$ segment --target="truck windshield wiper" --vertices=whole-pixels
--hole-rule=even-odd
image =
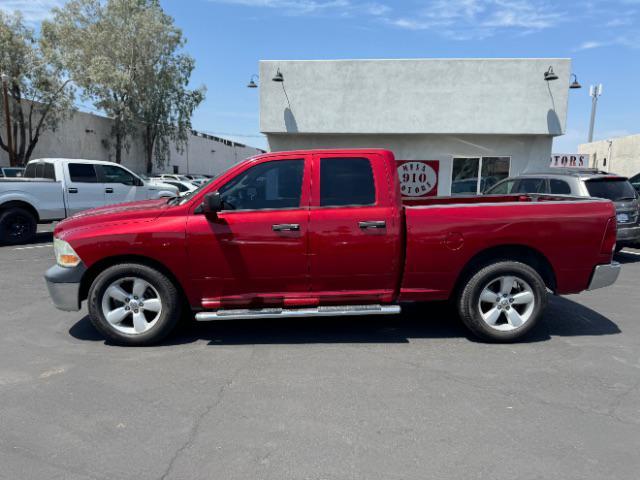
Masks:
[[[624,197],[616,199],[616,201],[623,201],[634,200],[637,198],[635,197]]]

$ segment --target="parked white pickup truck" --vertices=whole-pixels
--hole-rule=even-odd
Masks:
[[[29,162],[22,178],[0,179],[0,244],[15,244],[31,241],[35,235],[38,223],[47,223],[65,218],[86,209],[120,203],[148,199],[178,196],[177,188],[169,185],[162,185],[146,182],[129,170],[118,164],[105,161],[55,158],[57,159],[37,159]]]

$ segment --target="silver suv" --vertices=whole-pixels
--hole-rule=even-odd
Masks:
[[[637,193],[627,178],[606,172],[590,169],[573,170],[558,169],[558,171],[535,174],[526,174],[502,180],[486,190],[483,194],[534,193],[557,194],[595,197],[608,199],[614,202],[616,208],[618,232],[617,237],[616,252],[627,246],[640,246],[640,204]]]

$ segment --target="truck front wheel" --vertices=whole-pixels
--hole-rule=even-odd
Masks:
[[[523,263],[511,261],[500,261],[480,269],[471,277],[460,293],[458,300],[458,312],[464,324],[477,336],[486,340],[500,342],[511,342],[520,338],[533,328],[541,316],[547,302],[546,286],[539,274],[531,267]]]
[[[97,330],[114,343],[134,346],[155,344],[166,337],[174,328],[180,317],[181,301],[180,292],[168,277],[156,269],[140,264],[123,264],[109,267],[98,275],[93,282],[88,293],[88,305],[90,320]]]
[[[35,217],[26,209],[18,207],[12,207],[0,212],[0,244],[19,244],[31,242],[35,237],[37,229],[37,222]]]

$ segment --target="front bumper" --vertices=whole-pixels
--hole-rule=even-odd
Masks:
[[[617,262],[612,262],[611,264],[597,265],[594,269],[588,288],[588,290],[592,290],[609,286],[613,284],[617,279],[621,270],[621,265]]]
[[[51,298],[56,308],[65,311],[77,311],[81,309],[80,292],[81,281],[84,274],[87,270],[83,263],[81,263],[75,267],[67,268],[56,265],[48,269],[44,277]]]

